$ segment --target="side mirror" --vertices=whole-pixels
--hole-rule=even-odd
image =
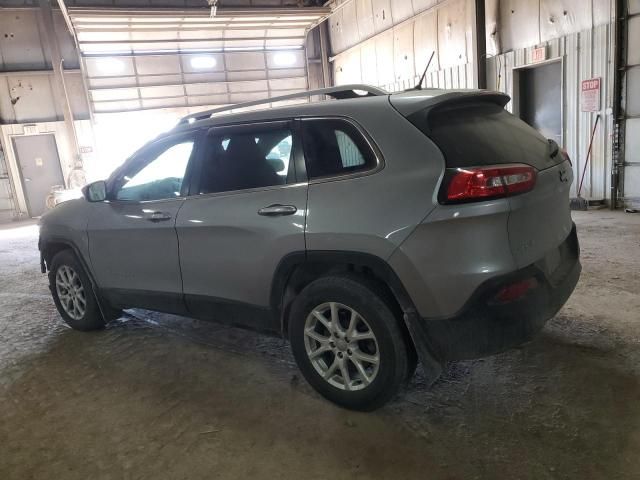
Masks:
[[[101,180],[89,184],[83,187],[82,191],[84,196],[87,201],[92,202],[101,202],[105,200],[107,196],[105,191],[107,190],[105,181]]]

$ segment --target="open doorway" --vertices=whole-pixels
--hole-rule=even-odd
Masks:
[[[558,144],[562,146],[562,62],[556,61],[520,69],[517,74],[518,100],[518,111],[520,118],[540,132],[545,137],[555,140]]]

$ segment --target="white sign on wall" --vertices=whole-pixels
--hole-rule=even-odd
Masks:
[[[581,96],[580,103],[582,112],[595,112],[600,111],[600,102],[601,80],[600,78],[594,78],[581,81]]]

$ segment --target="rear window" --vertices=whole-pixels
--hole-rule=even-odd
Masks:
[[[373,168],[376,164],[376,158],[366,141],[354,126],[342,119],[304,119],[303,124],[303,141],[308,175],[310,179],[330,176],[343,175]]]
[[[411,122],[436,143],[443,153],[448,168],[454,168],[511,163],[524,163],[540,169],[547,168],[562,160],[560,154],[553,158],[549,155],[555,150],[546,139],[534,129],[499,106],[491,103],[465,103],[465,104],[418,112],[407,117]]]

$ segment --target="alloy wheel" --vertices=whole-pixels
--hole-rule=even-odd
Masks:
[[[85,292],[80,277],[74,269],[66,265],[62,265],[57,269],[55,280],[56,291],[61,304],[65,312],[74,320],[79,320],[83,318],[85,314],[87,305]]]
[[[374,333],[367,321],[354,309],[346,305],[335,302],[327,302],[315,307],[307,317],[304,328],[304,342],[307,355],[314,368],[323,379],[333,386],[342,390],[351,391],[364,389],[374,381],[379,370],[380,358],[378,343]]]

